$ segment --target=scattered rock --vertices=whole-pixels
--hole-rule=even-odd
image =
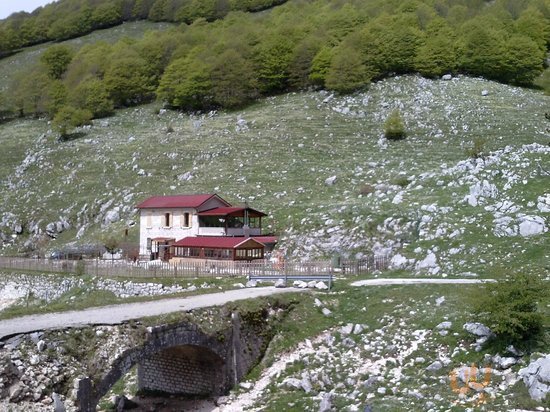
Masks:
[[[443,366],[443,364],[439,361],[435,361],[426,367],[427,372],[428,371],[436,371],[440,370]]]
[[[304,289],[308,287],[308,284],[306,282],[302,281],[294,281],[293,284],[293,286],[299,288]]]
[[[518,373],[524,382],[532,399],[540,402],[545,399],[550,391],[550,354],[548,354],[532,362],[525,368],[521,369]]]
[[[37,347],[38,351],[43,352],[47,347],[47,345],[45,341],[43,340],[39,340],[37,343]]]
[[[545,221],[542,217],[536,216],[523,216],[519,225],[519,234],[524,237],[527,237],[541,234],[546,232],[547,230],[545,223]]]
[[[450,329],[452,326],[452,322],[448,321],[443,321],[445,322],[442,322],[436,326],[436,329],[441,330]]]
[[[52,396],[54,411],[57,412],[65,412],[66,410],[64,403],[61,398],[60,395],[53,391]]]
[[[337,179],[337,176],[331,176],[325,180],[325,184],[329,186],[333,186]]]
[[[286,287],[286,283],[284,279],[279,279],[275,282],[274,286],[277,288],[284,288]]]
[[[482,90],[481,95],[483,96],[487,96],[489,95],[489,91],[487,90]]]
[[[482,337],[489,337],[493,335],[493,334],[490,329],[486,326],[480,323],[474,322],[468,322],[463,325],[463,329],[472,334]]]
[[[321,290],[327,290],[328,288],[328,286],[323,282],[321,281],[316,283],[315,288]]]
[[[319,412],[328,412],[331,410],[332,406],[332,395],[329,393],[322,393],[321,398],[321,400],[319,408]]]
[[[326,316],[330,316],[332,312],[329,309],[325,307],[323,308],[322,309],[322,313]]]
[[[249,280],[249,282],[248,280],[245,286],[248,288],[253,288],[257,287],[257,281],[253,280]]]

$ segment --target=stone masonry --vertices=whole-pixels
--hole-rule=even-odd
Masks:
[[[172,394],[201,395],[217,394],[220,388],[215,383],[223,381],[224,369],[224,361],[217,355],[205,348],[187,345],[168,349],[144,359],[138,366],[138,384],[140,390],[148,390],[159,391]]]

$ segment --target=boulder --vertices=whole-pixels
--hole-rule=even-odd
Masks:
[[[417,261],[416,268],[417,270],[421,269],[432,268],[437,266],[437,259],[436,255],[432,252],[430,251],[424,259],[418,262]]]
[[[545,221],[542,217],[538,216],[523,216],[519,225],[519,234],[524,237],[527,237],[541,234],[546,232],[547,230],[545,223]]]
[[[444,321],[446,322],[442,322],[436,326],[436,329],[440,330],[444,330],[449,329],[452,327],[452,322],[448,321]]]
[[[43,340],[39,340],[37,343],[37,347],[38,351],[43,352],[47,347],[47,345],[45,341]]]
[[[523,380],[532,399],[540,402],[547,398],[547,395],[550,391],[550,354],[547,355],[532,362],[525,368],[519,370],[519,375]]]
[[[61,398],[60,395],[53,391],[52,396],[54,411],[57,412],[65,412],[66,410],[64,403]]]
[[[286,287],[286,283],[284,279],[279,279],[275,282],[274,286],[277,288],[284,288]]]
[[[322,309],[322,313],[326,316],[330,316],[332,312],[329,309],[325,307],[323,308]]]
[[[114,208],[114,209],[108,211],[105,215],[103,219],[103,226],[107,226],[120,220],[120,216],[118,208]]]
[[[550,194],[547,194],[543,196],[539,196],[537,200],[537,206],[538,210],[544,213],[550,213]]]
[[[282,381],[282,386],[285,386],[292,389],[301,389],[301,380],[294,378],[289,377],[289,378],[284,379],[283,383]]]
[[[486,326],[480,323],[476,322],[468,322],[463,325],[463,329],[470,333],[480,337],[489,337],[493,335],[493,334],[490,329]]]
[[[332,176],[330,177],[325,180],[325,184],[329,186],[335,185],[333,184],[336,182],[337,176]]]
[[[257,286],[257,281],[253,280],[249,280],[246,284],[245,286],[248,288],[253,288]]]
[[[315,288],[321,290],[327,290],[328,288],[328,286],[323,282],[321,281],[316,283]]]
[[[331,401],[332,397],[331,393],[323,393],[321,399],[320,405],[319,408],[319,412],[328,412],[332,409],[332,405]]]
[[[343,335],[347,335],[351,334],[354,328],[354,324],[353,323],[349,323],[346,325],[341,327],[340,329],[340,333]]]
[[[440,370],[443,366],[443,364],[439,361],[435,361],[433,362],[425,368],[428,371],[436,371]]]
[[[401,269],[406,267],[408,260],[408,259],[400,254],[395,254],[390,261],[390,268],[393,269]]]
[[[516,364],[517,363],[517,359],[513,357],[501,357],[500,355],[496,355],[492,357],[492,361],[496,368],[501,369],[507,369]]]
[[[445,81],[449,81],[453,79],[451,78],[453,78],[451,74],[446,74],[442,76],[441,79]]]
[[[482,90],[481,95],[483,96],[487,96],[489,95],[489,91],[487,90]]]

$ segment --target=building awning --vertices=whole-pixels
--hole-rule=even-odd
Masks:
[[[204,236],[206,237],[187,237],[177,241],[171,246],[180,247],[201,248],[224,249],[249,248],[264,248],[265,245],[254,238],[237,237]]]
[[[238,217],[244,217],[246,211],[249,217],[260,217],[267,216],[266,214],[260,211],[251,208],[241,207],[220,207],[208,210],[199,213],[198,216],[203,216]]]
[[[156,242],[165,241],[175,241],[175,238],[159,237],[155,237],[157,238],[152,238],[151,240]]]

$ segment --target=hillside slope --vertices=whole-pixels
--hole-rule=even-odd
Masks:
[[[16,120],[0,125],[0,177],[0,221],[4,254],[39,247],[51,250],[71,241],[89,243],[110,234],[120,238],[127,227],[132,241],[137,241],[138,231],[134,207],[141,199],[154,194],[217,192],[232,202],[246,201],[270,213],[270,228],[283,235],[282,249],[291,257],[310,258],[340,253],[359,257],[372,253],[399,253],[394,266],[447,275],[469,272],[484,274],[510,268],[548,270],[549,185],[550,153],[545,113],[550,99],[539,92],[461,76],[450,81],[431,81],[412,76],[394,78],[374,84],[368,92],[340,98],[323,92],[297,93],[268,98],[242,111],[187,114],[163,110],[156,104],[120,111],[113,117],[97,121],[81,130],[81,138],[60,143],[46,120]],[[393,108],[399,108],[405,119],[409,137],[401,142],[389,142],[382,138],[382,124]],[[486,139],[486,159],[470,160],[465,152],[478,136]],[[47,231],[58,239],[42,244],[36,235]]]

